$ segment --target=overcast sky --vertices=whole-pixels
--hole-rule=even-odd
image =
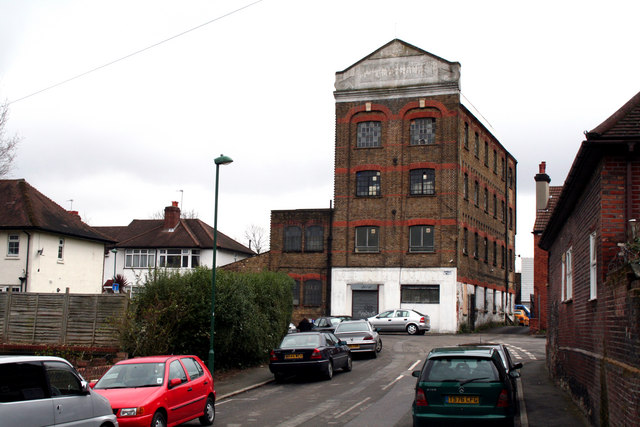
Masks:
[[[213,226],[215,157],[225,153],[235,162],[220,169],[219,230],[245,244],[244,231],[253,224],[268,230],[271,209],[328,208],[333,197],[335,72],[342,71],[396,37],[447,60],[461,62],[463,103],[488,123],[492,132],[518,161],[517,254],[531,258],[533,251],[531,232],[535,215],[534,180],[540,161],[546,161],[552,185],[562,185],[586,131],[595,128],[640,90],[640,52],[638,45],[639,1],[484,1],[472,1],[264,0],[171,1],[153,0],[0,0],[0,98],[10,102],[9,132],[23,137],[10,178],[23,178],[62,207],[77,210],[86,222],[93,226],[125,225],[134,219],[149,218],[175,200]],[[96,70],[63,84],[57,84],[92,70]]]

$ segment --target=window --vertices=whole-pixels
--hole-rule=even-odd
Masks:
[[[479,205],[479,183],[480,182],[476,181],[474,183],[474,193],[473,200],[476,207],[480,206]]]
[[[464,141],[464,146],[468,151],[469,147],[469,127],[468,123],[465,122],[464,127],[464,136],[463,143]]]
[[[177,378],[179,379],[183,382],[187,382],[187,377],[185,372],[182,366],[178,360],[175,360],[170,363],[169,379],[169,383],[170,381]]]
[[[496,290],[494,289],[492,293],[493,297],[492,303],[493,302],[492,306],[493,306],[492,310],[494,314],[497,312],[496,299]]]
[[[410,145],[418,145],[435,144],[435,118],[420,118],[411,121],[410,128]]]
[[[597,299],[597,260],[596,233],[594,232],[589,236],[590,256],[590,299]]]
[[[508,227],[509,229],[513,229],[513,210],[510,206],[508,209]]]
[[[309,226],[305,228],[305,251],[310,252],[323,252],[323,226]]]
[[[356,227],[356,237],[355,252],[379,252],[379,228],[371,226],[364,226],[362,227]]]
[[[61,261],[62,260],[64,259],[64,244],[65,242],[63,238],[61,238],[59,239],[58,250],[57,259]]]
[[[463,195],[465,200],[468,200],[469,196],[469,192],[468,175],[467,173],[464,174],[463,189]]]
[[[358,123],[357,128],[357,147],[360,148],[381,147],[381,123],[373,121],[367,121]]]
[[[479,158],[479,150],[480,144],[479,135],[476,131],[475,135],[474,148],[474,154],[476,158]]]
[[[497,218],[497,197],[495,193],[493,196],[493,217],[496,218]]]
[[[284,230],[284,252],[301,252],[301,228],[297,226],[286,226]]]
[[[505,221],[505,202],[503,201],[501,201],[501,220],[503,224]]]
[[[487,167],[489,167],[489,148],[488,143],[486,140],[484,143],[484,165]]]
[[[159,267],[170,268],[189,268],[189,262],[190,250],[186,249],[160,249],[159,252]]]
[[[292,292],[293,304],[295,306],[300,305],[300,281],[298,280],[294,280],[294,284],[292,288]]]
[[[502,156],[501,159],[501,165],[500,174],[503,181],[505,180],[505,160]]]
[[[478,233],[474,233],[474,250],[473,255],[475,259],[478,259],[479,255],[479,238]]]
[[[569,248],[562,256],[562,277],[561,296],[563,301],[567,301],[572,299],[572,248]]]
[[[320,280],[311,279],[304,282],[304,293],[303,300],[305,306],[321,306],[322,302],[322,284]]]
[[[47,375],[49,379],[50,388],[52,396],[79,396],[84,394],[80,380],[72,370],[72,368],[65,363],[53,361],[45,361],[44,363]]]
[[[409,252],[434,252],[434,226],[418,225],[420,226],[411,226],[409,236]]]
[[[484,251],[484,262],[487,263],[488,263],[488,256],[489,246],[487,237],[485,237],[483,241]]]
[[[489,200],[488,189],[486,186],[484,189],[484,209],[485,213],[488,213],[489,207]]]
[[[464,255],[468,255],[468,230],[469,229],[465,228],[463,230],[463,253]]]
[[[513,256],[513,250],[511,249],[509,249],[508,258],[507,263],[508,261],[508,265],[509,271],[513,271],[514,263],[515,260]]]
[[[493,170],[494,174],[497,174],[497,151],[495,150],[493,150]]]
[[[505,267],[505,248],[502,244],[501,246],[501,268],[504,269]]]
[[[47,381],[44,372],[40,363],[36,362],[25,362],[23,363],[4,363],[0,364],[0,402],[4,403],[43,399],[49,396]]]
[[[483,308],[486,313],[488,310],[488,295],[489,289],[487,288],[483,288],[484,292],[483,293]]]
[[[511,167],[509,167],[508,170],[508,186],[509,188],[513,188],[513,171]]]
[[[200,250],[196,250],[194,249],[192,250],[191,251],[191,268],[195,268],[200,266]]]
[[[440,286],[438,285],[401,285],[401,303],[410,303],[433,304],[439,304]]]
[[[147,249],[127,249],[125,253],[125,268],[151,268],[155,267],[155,251]]]
[[[8,245],[7,256],[11,257],[15,257],[19,256],[19,235],[9,235],[8,238]]]
[[[410,195],[431,195],[435,194],[435,169],[415,169],[410,171]]]
[[[202,368],[192,357],[186,357],[181,359],[182,362],[187,371],[188,376],[191,380],[195,379],[203,375],[204,373]]]
[[[356,173],[356,196],[378,196],[381,194],[380,187],[380,171],[362,171]]]
[[[493,257],[493,266],[496,266],[497,264],[497,244],[495,240],[493,243],[492,259]]]

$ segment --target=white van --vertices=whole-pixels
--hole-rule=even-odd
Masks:
[[[91,390],[87,383],[68,361],[62,358],[45,356],[0,356],[0,427],[29,426],[61,426],[118,427],[118,422],[107,399]]]

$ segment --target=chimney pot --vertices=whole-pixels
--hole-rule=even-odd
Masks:
[[[544,161],[540,163],[539,168],[539,173],[541,174],[545,174],[546,172],[546,161],[545,163]]]
[[[174,207],[178,207],[178,202],[176,201],[172,201],[172,206]]]

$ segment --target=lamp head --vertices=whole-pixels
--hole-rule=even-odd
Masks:
[[[218,165],[224,165],[232,163],[233,161],[230,157],[226,156],[225,156],[221,154],[219,158],[214,159],[215,164]]]

